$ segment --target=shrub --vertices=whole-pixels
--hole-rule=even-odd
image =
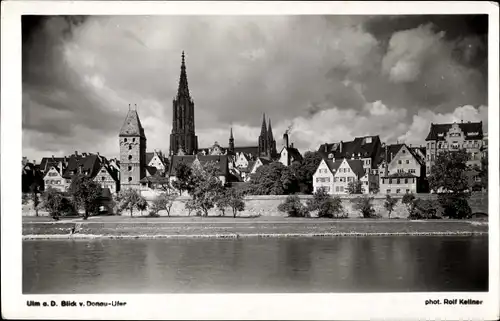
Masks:
[[[413,213],[415,197],[412,193],[408,193],[404,195],[401,201],[406,207],[408,212],[409,217],[413,215]]]
[[[472,213],[472,211],[468,203],[467,196],[466,194],[441,194],[438,196],[438,200],[443,210],[443,216],[451,218],[462,219],[470,217]]]
[[[360,211],[363,217],[366,218],[372,218],[376,217],[372,202],[373,201],[373,197],[365,196],[360,196],[362,197],[357,197],[354,201],[354,208]]]
[[[329,218],[338,217],[340,213],[343,213],[343,209],[341,201],[339,197],[332,198],[323,188],[319,188],[314,194],[312,199],[308,200],[307,207],[309,211],[313,211],[318,210],[318,217],[325,217]]]
[[[309,212],[307,208],[300,201],[299,197],[295,195],[289,195],[284,202],[279,205],[278,208],[279,212],[287,212],[289,217],[309,217]]]
[[[392,198],[388,193],[386,196],[386,201],[385,199],[384,206],[386,210],[387,210],[389,215],[388,214],[389,220],[392,212],[393,212],[394,208],[397,203],[398,200],[394,198]]]
[[[158,217],[160,216],[157,211],[153,210],[151,210],[148,214],[149,217]]]
[[[417,198],[413,202],[413,207],[412,212],[409,216],[409,219],[434,219],[439,218],[437,214],[439,204],[434,200],[429,200]]]

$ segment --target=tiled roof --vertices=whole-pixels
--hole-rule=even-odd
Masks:
[[[243,147],[235,147],[234,149],[235,153],[240,153],[249,154],[253,156],[253,157],[257,157],[258,153],[258,146],[245,146]]]
[[[293,147],[287,147],[289,148],[284,147],[282,148],[284,149],[286,148],[289,156],[290,156],[292,161],[302,161],[303,157],[302,156],[298,150],[297,148]]]
[[[358,157],[358,155],[363,158],[367,158],[369,157],[373,159],[376,158],[379,152],[381,145],[379,135],[373,136],[357,137],[352,141],[336,143],[327,143],[323,144],[318,148],[318,152],[322,155],[323,158],[328,158],[329,153],[334,155],[335,159],[339,158],[345,158]],[[368,141],[371,139],[370,143]]]
[[[77,156],[73,155],[68,158],[68,164],[63,174],[63,177],[68,179],[72,177],[72,171],[75,171],[76,174],[79,174],[79,169],[81,165],[83,173],[88,171],[87,177],[93,178],[99,171],[101,166],[101,162],[98,156],[93,154],[85,156]]]
[[[389,145],[386,145],[387,149],[387,163],[390,163],[394,157],[404,145],[405,144],[393,144]],[[379,154],[378,161],[377,159],[377,164],[379,164],[383,161],[385,160],[385,148],[382,148]]]
[[[273,162],[271,161],[273,160],[266,159],[268,158],[259,157],[259,159],[262,163],[263,165],[267,165]]]
[[[146,152],[146,164],[149,164],[151,160],[152,160],[154,156],[154,152]]]
[[[359,177],[360,177],[364,176],[365,172],[364,168],[363,167],[363,161],[359,160],[347,160],[347,162],[351,168],[354,173]]]
[[[198,158],[198,159],[202,165],[208,162],[214,162],[219,165],[219,171],[220,175],[224,176],[228,176],[228,159],[227,155],[200,155],[202,156],[187,155],[181,156],[175,155],[171,157],[170,165],[171,163],[169,174],[171,176],[175,176],[175,169],[179,163],[184,163],[191,166],[195,159]]]
[[[40,163],[40,170],[44,171],[44,172],[50,169],[50,166],[58,166],[59,162],[64,162],[65,158],[63,157],[43,157]]]
[[[342,160],[336,160],[334,161],[330,159],[325,159],[325,162],[332,173],[335,174],[339,167],[342,162]]]
[[[155,175],[157,171],[157,168],[153,166],[146,166],[146,169],[150,175]]]
[[[121,137],[126,136],[138,136],[146,138],[145,137],[144,128],[143,128],[136,110],[129,110],[124,122],[119,133],[120,138]]]
[[[465,140],[478,140],[483,138],[483,133],[482,122],[469,122],[465,123],[456,123],[459,127],[465,134]],[[453,124],[449,123],[447,124],[432,124],[428,135],[425,141],[434,140],[444,140],[447,132],[449,131]],[[475,135],[470,135],[467,133],[472,133]],[[438,134],[443,134],[441,136]]]

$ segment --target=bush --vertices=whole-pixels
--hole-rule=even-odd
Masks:
[[[413,215],[413,213],[415,197],[412,193],[408,193],[404,195],[401,201],[406,207],[408,212],[409,217]]]
[[[438,196],[438,200],[443,210],[443,216],[458,219],[462,219],[470,217],[472,213],[472,211],[468,203],[468,198],[466,194],[441,194]]]
[[[388,216],[390,220],[391,213],[392,213],[396,205],[398,200],[394,198],[393,198],[388,194],[387,193],[386,198],[384,205],[385,208],[388,212]]]
[[[362,197],[357,197],[354,201],[354,208],[360,211],[363,217],[366,218],[372,218],[376,217],[372,202],[373,201],[373,197],[365,196],[360,196]]]
[[[160,217],[160,216],[157,211],[153,210],[151,210],[148,214],[149,217]]]
[[[307,207],[309,211],[318,211],[318,217],[326,217],[328,218],[339,217],[339,214],[344,213],[340,197],[336,197],[332,198],[330,195],[328,195],[324,189],[320,188],[314,194],[313,199],[308,200]],[[344,217],[344,215],[341,216]]]
[[[307,208],[301,202],[298,196],[294,195],[288,195],[284,203],[281,203],[278,207],[279,212],[287,212],[289,217],[309,217],[309,212]]]
[[[429,200],[417,198],[413,202],[413,207],[412,212],[409,216],[409,219],[434,219],[441,218],[437,214],[439,204],[434,200]]]

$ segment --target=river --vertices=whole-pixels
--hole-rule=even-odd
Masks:
[[[488,291],[488,236],[460,237],[449,237],[396,236],[390,237],[277,238],[211,239],[59,240],[23,241],[23,294],[146,293],[274,293],[339,292],[478,291]]]

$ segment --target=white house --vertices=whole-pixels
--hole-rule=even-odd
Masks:
[[[46,189],[49,187],[53,188],[62,192],[67,191],[71,181],[64,178],[63,175],[64,170],[62,162],[60,162],[59,165],[51,165],[48,170],[47,170],[43,179],[45,188]]]
[[[108,188],[112,194],[116,194],[119,190],[119,186],[118,173],[114,168],[102,162],[99,170],[93,180],[103,188]]]
[[[353,160],[341,159],[337,160],[329,159],[322,159],[316,171],[313,176],[313,184],[314,192],[323,187],[328,194],[348,194],[348,184],[357,180],[361,180],[365,176],[365,172],[363,168],[363,162],[360,160]],[[363,193],[368,193],[369,191],[364,184],[363,187]]]

